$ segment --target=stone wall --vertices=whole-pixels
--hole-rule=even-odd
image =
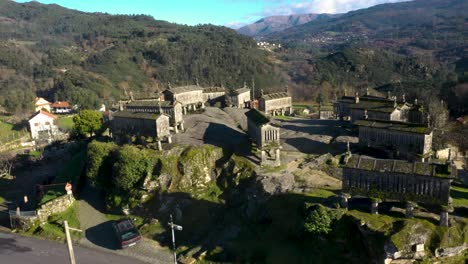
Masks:
[[[50,215],[60,213],[66,210],[67,209],[74,203],[75,199],[72,195],[64,195],[48,202],[44,204],[37,210],[37,214],[40,220],[43,222],[47,221],[47,219]]]

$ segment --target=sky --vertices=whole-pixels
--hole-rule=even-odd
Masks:
[[[314,13],[344,13],[353,10],[364,8],[383,3],[398,2],[407,1],[405,0],[310,0],[306,1],[302,0],[130,0],[39,0],[37,1],[46,4],[57,4],[69,8],[87,12],[100,12],[114,14],[143,14],[150,15],[159,20],[164,20],[175,23],[192,25],[201,24],[207,24],[222,25],[234,28],[238,28],[244,25],[252,23],[266,16]],[[29,2],[25,0],[16,0],[16,2]]]

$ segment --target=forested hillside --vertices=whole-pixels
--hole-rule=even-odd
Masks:
[[[458,0],[417,0],[406,2],[380,5],[347,13],[337,18],[326,18],[291,28],[287,30],[271,34],[266,37],[270,42],[282,43],[285,48],[279,53],[296,86],[296,95],[321,100],[325,100],[338,94],[342,94],[345,87],[350,91],[359,90],[369,87],[385,92],[390,89],[396,92],[409,94],[413,97],[440,99],[448,100],[452,112],[460,114],[468,111],[467,65],[468,49],[468,1]]]
[[[269,87],[281,83],[274,65],[270,60],[267,53],[257,49],[256,44],[251,38],[242,36],[227,28],[208,25],[202,25],[194,27],[179,25],[155,20],[151,17],[140,15],[128,16],[97,13],[87,13],[66,9],[56,5],[45,5],[33,2],[22,4],[7,0],[0,0],[0,106],[13,113],[29,108],[36,94],[44,96],[50,100],[68,100],[85,108],[96,108],[102,103],[110,104],[126,96],[131,92],[135,95],[147,96],[166,87],[169,81],[172,85],[193,83],[197,78],[202,85],[222,84],[228,87],[237,87],[254,79],[257,86]]]

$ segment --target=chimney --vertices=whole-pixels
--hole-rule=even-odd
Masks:
[[[355,97],[355,103],[358,104],[359,102],[359,96],[358,92],[356,92]]]
[[[406,103],[406,97],[404,93],[402,96],[402,99],[403,103]]]
[[[261,89],[261,97],[265,96],[264,95],[264,91],[265,90]]]
[[[161,105],[161,101],[158,101],[159,114],[162,114],[163,113]]]
[[[347,96],[347,89],[345,87],[344,92],[344,96]]]
[[[387,99],[391,99],[391,92],[389,91],[387,91]]]
[[[414,103],[414,105],[417,105],[418,104],[418,100],[419,99],[415,98]]]
[[[394,108],[398,107],[397,106],[397,100],[396,96],[392,99],[394,99]]]
[[[366,88],[366,96],[369,96],[370,92],[369,94],[369,88]]]

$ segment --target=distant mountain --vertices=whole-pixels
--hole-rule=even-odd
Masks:
[[[69,9],[56,5],[47,5],[36,2],[23,3],[7,0],[0,0],[0,106],[13,113],[20,113],[29,108],[34,98],[39,95],[51,100],[66,100],[86,108],[97,108],[103,103],[109,105],[128,95],[130,91],[137,96],[154,96],[156,92],[166,88],[168,81],[173,85],[185,85],[198,79],[201,85],[223,85],[234,88],[243,84],[245,80],[254,80],[257,87],[273,87],[279,74],[273,72],[276,66],[271,62],[266,51],[259,51],[254,40],[225,27],[207,25],[191,26],[179,25],[157,20],[149,16],[139,15],[112,15],[101,13],[87,13]]]
[[[254,37],[258,37],[266,35],[274,32],[278,32],[286,29],[291,27],[300,25],[319,19],[324,19],[332,17],[336,17],[340,15],[320,14],[298,14],[300,15],[278,16],[272,16],[263,18],[250,25],[247,25],[238,29],[237,32],[241,34]]]

